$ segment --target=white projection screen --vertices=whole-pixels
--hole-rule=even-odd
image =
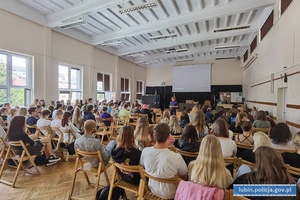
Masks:
[[[177,66],[173,67],[173,81],[172,92],[211,92],[211,64],[199,64],[197,65]]]

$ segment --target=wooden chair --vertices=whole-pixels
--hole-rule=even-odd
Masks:
[[[118,117],[117,121],[116,119],[115,121],[116,125],[129,125],[130,121],[129,117],[125,117],[121,118],[123,117]]]
[[[147,183],[147,179],[145,178],[151,179],[155,181],[161,182],[162,183],[173,184],[177,186],[178,186],[179,182],[180,182],[180,178],[178,176],[170,178],[161,178],[155,177],[149,174],[145,171],[142,166],[139,166],[140,173],[141,177],[140,183],[141,191],[143,191],[142,198],[143,199],[148,199],[163,200],[163,199],[153,194],[150,190]]]
[[[139,170],[139,166],[128,166],[120,164],[114,162],[113,164],[114,168],[110,185],[109,196],[108,194],[108,199],[111,199],[113,190],[113,188],[117,187],[122,188],[125,190],[136,194],[137,199],[141,199],[143,194],[142,188],[140,187],[141,183],[138,185],[131,184],[121,179],[121,178],[119,175],[119,171],[124,171],[132,173],[140,173]]]
[[[37,131],[37,127],[36,124],[32,125],[25,124],[25,132],[27,135],[31,135],[32,134],[29,129],[36,129]]]
[[[114,122],[111,122],[110,126],[108,127],[104,127],[104,129],[96,132],[95,134],[98,138],[99,139],[101,144],[103,144],[103,141],[105,136],[107,137],[110,142],[111,138],[111,135],[113,135],[114,129]]]
[[[256,164],[249,161],[241,159],[238,161],[240,162],[239,166],[243,164],[245,164],[251,168],[252,169],[254,169],[255,165]]]
[[[50,126],[36,126],[38,132],[39,138],[49,137],[50,138],[52,134],[52,131]],[[48,134],[44,135],[42,131],[46,132]]]
[[[190,152],[181,150],[177,148],[175,148],[175,152],[181,154],[183,156],[195,158],[197,158],[199,152]]]
[[[111,166],[111,162],[105,165],[103,159],[102,155],[100,151],[92,152],[80,151],[82,150],[75,149],[76,153],[75,171],[74,172],[70,194],[69,199],[72,199],[72,197],[74,189],[76,177],[78,172],[83,172],[88,185],[95,185],[93,200],[94,198],[95,200],[98,189],[101,173],[103,173],[105,177],[106,181],[108,185],[110,184],[106,170]],[[98,158],[99,162],[98,167],[92,167],[92,165],[85,159],[88,158]],[[94,184],[91,183],[88,177],[88,173],[96,176],[96,180]]]
[[[245,150],[249,149],[253,149],[254,147],[254,145],[247,144],[236,142],[237,148],[237,157],[242,157],[243,154]]]
[[[294,178],[296,182],[297,182],[300,176],[300,168],[293,167],[289,165],[287,165],[288,169],[290,173]]]
[[[233,157],[226,157],[225,159],[224,157],[224,162],[227,164],[232,164],[233,166],[233,172],[232,176],[235,177],[237,170],[239,166],[239,163],[242,163],[238,160],[241,158]]]
[[[59,127],[51,127],[51,130],[55,132],[60,136],[56,137],[55,138],[56,143],[57,141],[56,145],[55,152],[62,151],[62,159],[64,156],[64,151],[66,154],[67,155],[65,160],[68,161],[69,157],[69,152],[67,148],[63,148],[61,148],[61,144],[65,144],[66,147],[67,147],[68,143],[64,143],[63,140],[64,136],[62,135],[64,134],[60,129]]]
[[[276,148],[272,148],[274,149],[281,154],[285,152],[294,153],[297,151],[294,149],[288,149]]]
[[[269,136],[270,136],[270,134],[271,128],[254,128],[253,126],[252,131],[253,135],[255,132],[263,132]]]
[[[155,123],[159,123],[161,119],[162,115],[162,112],[160,108],[153,108],[153,112],[155,113],[156,117],[156,118],[155,122],[153,121]]]
[[[175,140],[179,140],[180,139],[182,135],[181,134],[179,135],[171,135],[173,136]]]
[[[23,142],[21,139],[20,141],[16,141],[8,142],[8,147],[7,152],[0,170],[0,182],[10,185],[12,187],[14,187],[16,183],[21,167],[25,172],[30,173],[32,172],[28,171],[23,162],[28,160],[29,161],[31,165],[30,167],[33,166],[36,171],[35,175],[40,175],[40,172],[35,163],[34,160],[36,156],[37,155],[30,155],[29,151],[28,151],[26,146]],[[1,178],[3,174],[5,163],[6,163],[8,159],[12,159],[17,165],[17,169],[15,173],[13,181],[11,182],[4,180]],[[12,153],[12,152],[14,148],[20,148],[22,152],[21,155],[19,155]]]

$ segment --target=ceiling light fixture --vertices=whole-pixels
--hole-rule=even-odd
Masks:
[[[186,62],[193,61],[193,59],[181,59],[177,60],[174,61],[178,62]]]
[[[123,44],[123,42],[121,41],[117,41],[113,42],[109,42],[99,44],[102,46],[117,46],[121,44]]]
[[[250,25],[247,25],[243,26],[229,27],[225,28],[215,29],[214,32],[221,32],[228,31],[237,30],[250,28]]]
[[[121,14],[129,14],[131,12],[142,11],[140,10],[147,9],[151,9],[157,6],[158,5],[157,1],[151,3],[147,3],[137,6],[133,6],[126,8],[120,9],[119,12]]]
[[[63,25],[59,26],[58,27],[64,30],[76,27],[83,25],[87,24],[86,23],[86,21],[82,18],[80,18],[80,19],[65,23]]]
[[[229,46],[216,46],[215,49],[228,49],[235,48],[239,48],[242,46],[240,45],[233,45]]]
[[[173,30],[173,33],[164,35],[154,36],[148,38],[151,40],[153,40],[164,39],[177,37],[177,32],[176,34]]]
[[[189,50],[186,48],[179,49],[175,49],[174,47],[170,48],[165,52],[168,54],[178,52],[176,53],[185,52]]]
[[[145,55],[142,53],[137,53],[135,54],[131,54],[125,55],[128,57],[141,57]]]

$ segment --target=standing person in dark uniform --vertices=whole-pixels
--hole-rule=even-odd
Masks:
[[[170,113],[171,115],[175,115],[176,117],[176,110],[178,107],[178,102],[176,101],[176,97],[172,97],[170,103],[169,108],[170,106]]]

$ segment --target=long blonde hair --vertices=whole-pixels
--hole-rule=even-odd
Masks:
[[[195,127],[197,131],[197,133],[204,133],[204,132],[206,128],[205,116],[204,114],[201,110],[199,111],[198,111],[196,115],[195,120],[193,123],[193,124]]]
[[[236,122],[235,127],[237,127],[241,125],[243,121],[241,120],[245,117],[248,118],[248,114],[245,112],[239,112],[236,117]]]
[[[135,139],[141,147],[142,148],[146,147],[151,146],[151,142],[149,136],[149,123],[147,118],[145,117],[140,117],[138,120],[134,133],[134,137]]]
[[[72,123],[76,124],[80,124],[81,122],[81,112],[79,107],[77,106],[76,106],[73,112],[72,121]]]
[[[196,159],[189,164],[189,169],[191,176],[191,181],[196,182],[204,186],[217,187],[217,188],[226,189],[229,183],[229,179],[228,175],[229,173],[225,166],[225,164],[221,148],[221,145],[217,137],[213,135],[208,135],[204,137],[201,143],[198,156]]]
[[[264,133],[262,132],[256,132],[253,137],[254,143],[254,147],[253,152],[254,152],[261,146],[267,146],[271,147],[272,145],[272,144],[269,137]]]
[[[171,133],[177,134],[181,134],[182,133],[182,129],[179,125],[178,119],[177,116],[173,115],[170,117],[169,125]]]

